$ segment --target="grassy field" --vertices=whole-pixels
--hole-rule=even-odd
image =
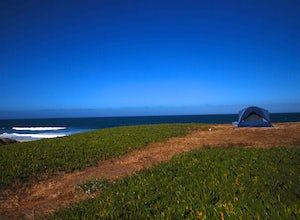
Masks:
[[[126,178],[113,183],[103,180],[94,180],[81,186],[86,191],[97,188],[103,189],[102,193],[96,197],[72,206],[68,209],[57,213],[50,218],[57,219],[300,219],[300,148],[292,148],[251,149],[241,148],[204,148],[199,150],[190,152],[174,157],[169,161],[158,165],[151,169],[143,171],[131,177]]]
[[[67,137],[52,139],[45,139],[38,141],[6,145],[0,146],[0,187],[4,187],[21,182],[25,182],[30,178],[39,178],[42,174],[50,175],[54,172],[59,171],[71,172],[77,169],[81,169],[85,167],[94,165],[99,161],[119,156],[131,151],[141,148],[151,143],[164,140],[173,137],[184,135],[193,130],[198,129],[208,129],[207,125],[191,124],[165,124],[161,125],[131,126],[105,129],[78,134]]]

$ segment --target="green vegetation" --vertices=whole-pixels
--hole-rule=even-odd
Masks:
[[[18,182],[23,182],[33,177],[37,178],[44,174],[48,175],[56,171],[62,171],[71,172],[71,171],[93,165],[100,161],[119,156],[126,153],[143,147],[151,143],[165,140],[169,138],[186,134],[192,130],[197,129],[208,129],[207,125],[191,124],[164,124],[158,125],[133,126],[112,128],[88,132],[74,135],[67,137],[52,139],[45,139],[37,141],[0,146],[0,187],[5,187]]]
[[[251,149],[241,148],[205,148],[200,150],[190,152],[174,157],[169,161],[158,165],[151,169],[142,171],[138,174],[118,181],[111,186],[107,186],[99,196],[72,206],[68,209],[57,213],[51,218],[58,219],[300,219],[300,148],[292,148]]]

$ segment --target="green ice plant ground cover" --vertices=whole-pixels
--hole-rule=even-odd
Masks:
[[[183,136],[193,130],[208,129],[208,125],[194,124],[160,124],[158,125],[132,126],[111,128],[93,131],[72,135],[67,137],[51,139],[45,139],[36,141],[6,145],[0,147],[0,187],[7,187],[11,185],[26,181],[31,178],[38,178],[42,175],[50,175],[57,171],[71,172],[75,170],[94,165],[100,161],[120,156],[136,149],[142,148],[151,143],[165,140],[171,137]]]
[[[148,170],[144,170],[135,175],[110,184],[102,180],[105,184],[98,184],[102,192],[96,197],[71,206],[67,209],[56,213],[50,218],[55,219],[300,219],[300,148],[292,148],[250,149],[233,147],[234,148],[205,148],[193,151],[173,157],[170,161],[162,163]],[[93,181],[89,186],[92,187]]]

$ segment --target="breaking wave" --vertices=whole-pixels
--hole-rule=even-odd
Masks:
[[[66,127],[14,127],[11,129],[15,130],[24,131],[47,131],[62,130],[66,129]]]
[[[41,139],[46,138],[50,138],[63,137],[68,135],[64,133],[46,133],[32,134],[28,134],[10,133],[2,133],[4,134],[0,134],[0,137],[3,138],[8,138],[18,140],[26,139],[28,140]]]

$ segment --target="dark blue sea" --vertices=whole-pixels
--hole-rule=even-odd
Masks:
[[[221,124],[231,124],[232,122],[237,120],[238,114],[220,114],[218,115],[203,115],[169,116],[150,116],[128,117],[108,117],[86,118],[72,118],[32,119],[0,120],[0,138],[9,138],[17,140],[35,140],[43,138],[48,138],[61,137],[91,130],[100,129],[111,127],[135,125],[170,123],[198,123]],[[273,123],[280,122],[300,122],[300,113],[275,113],[270,115],[271,120]]]

